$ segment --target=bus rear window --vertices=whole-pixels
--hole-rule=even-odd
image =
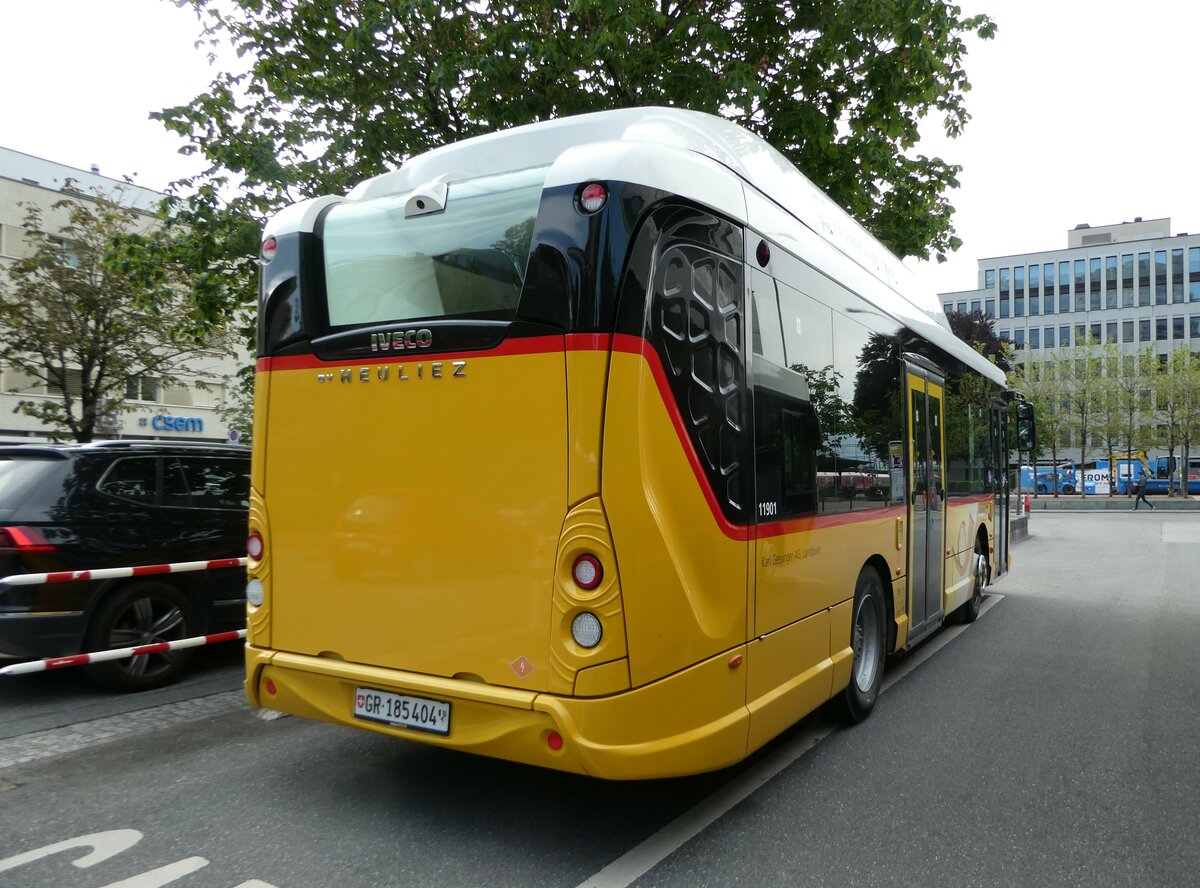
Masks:
[[[325,217],[323,236],[328,311],[331,327],[433,318],[513,319],[524,279],[536,213],[548,168],[542,167],[450,184],[444,212],[405,219],[406,194],[334,206]]]

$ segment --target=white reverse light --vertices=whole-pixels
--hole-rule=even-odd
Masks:
[[[587,648],[595,647],[600,641],[602,636],[602,627],[600,621],[592,612],[581,612],[572,620],[571,631],[574,641],[582,647]]]
[[[264,599],[265,590],[262,582],[258,579],[252,579],[248,581],[246,588],[246,597],[248,602],[255,607],[261,606]]]

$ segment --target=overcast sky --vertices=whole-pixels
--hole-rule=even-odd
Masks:
[[[927,137],[920,150],[963,165],[961,188],[951,194],[956,231],[965,244],[946,265],[911,263],[928,289],[941,292],[975,287],[977,258],[1066,247],[1066,231],[1081,222],[1097,225],[1142,218],[1171,217],[1174,233],[1200,231],[1200,176],[1197,169],[1198,111],[1196,57],[1200,50],[1200,1],[1179,0],[961,0],[965,13],[989,12],[1000,25],[994,41],[973,41],[965,64],[973,87],[967,103],[973,118],[960,140]],[[0,0],[0,145],[83,169],[97,163],[106,176],[134,175],[137,184],[157,189],[200,168],[196,160],[179,156],[181,141],[147,118],[149,111],[186,102],[204,89],[213,77],[204,53],[192,47],[199,32],[194,13],[163,0]]]

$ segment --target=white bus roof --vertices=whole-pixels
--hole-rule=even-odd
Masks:
[[[649,143],[691,152],[720,163],[814,232],[820,239],[885,286],[890,293],[859,294],[881,307],[913,326],[916,331],[994,380],[1003,384],[1004,373],[952,334],[937,295],[923,290],[910,270],[849,215],[808,180],[795,166],[760,137],[720,117],[678,108],[652,107],[612,110],[535,123],[463,140],[412,157],[400,169],[363,181],[350,192],[349,199],[358,200],[403,193],[432,182],[451,182],[553,163],[568,149],[600,143]]]

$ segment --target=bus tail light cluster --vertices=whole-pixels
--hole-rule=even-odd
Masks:
[[[278,243],[275,237],[271,236],[264,240],[261,247],[261,256],[264,262],[269,263],[276,255]]]
[[[606,187],[599,183],[593,182],[584,186],[579,193],[579,205],[584,213],[590,215],[596,213],[605,206],[608,196]]]
[[[247,543],[247,555],[252,559],[257,560],[261,560],[265,550],[265,544],[262,536],[258,531],[254,531],[248,536]]]
[[[601,564],[595,556],[589,554],[579,555],[572,566],[572,574],[575,582],[581,589],[588,590],[595,589],[600,583],[603,577],[603,572]]]

